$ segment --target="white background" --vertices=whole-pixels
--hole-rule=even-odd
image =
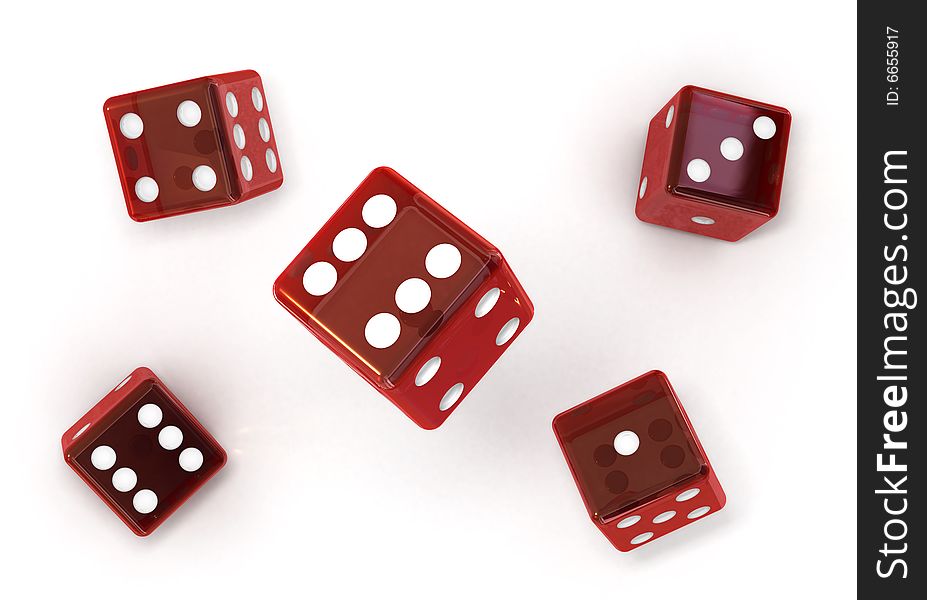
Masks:
[[[45,590],[75,598],[282,597],[382,596],[399,589],[408,598],[494,597],[779,598],[790,592],[846,598],[855,589],[855,14],[845,3],[662,2],[505,6],[471,1],[452,10],[429,3],[320,4],[119,2],[92,11],[85,2],[54,9],[26,2],[5,15],[2,166],[3,403],[2,584],[18,598]],[[536,319],[445,425],[432,433],[419,429],[321,345],[274,301],[270,286],[278,274],[372,167],[392,166],[503,250],[536,306]],[[184,79],[252,67],[262,74],[286,180],[281,190],[238,206],[138,225],[127,217],[101,110],[106,97]],[[550,429],[553,415],[652,368],[664,369],[677,389],[729,497],[725,510],[629,554],[620,554],[590,523]],[[640,223],[633,209],[648,121],[687,82],[787,106],[794,118],[779,217],[735,245]],[[229,465],[149,539],[136,538],[62,461],[58,438],[89,407],[138,365],[151,366],[229,451]]]

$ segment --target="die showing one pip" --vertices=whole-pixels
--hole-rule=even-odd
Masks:
[[[726,501],[725,495],[685,412],[665,375],[658,371],[652,371],[555,416],[553,423],[554,431],[589,514],[595,524],[618,550],[628,551],[721,509]]]
[[[774,217],[778,211],[791,119],[790,113],[783,108],[693,86],[685,86],[650,121],[635,212],[642,221],[735,242]]]
[[[145,221],[238,203],[276,189],[282,184],[283,176],[261,78],[255,71],[246,70],[196,79],[110,98],[104,103],[104,113],[129,214],[135,221]]]
[[[533,305],[498,250],[392,169],[383,167],[373,170],[276,280],[273,293],[279,302],[331,350],[425,430],[439,427],[533,317]]]
[[[226,463],[226,452],[196,419],[149,369],[141,367],[134,371],[73,425],[61,438],[65,461],[137,536],[146,536],[153,531]]]

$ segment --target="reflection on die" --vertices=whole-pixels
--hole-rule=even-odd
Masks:
[[[429,430],[440,426],[531,320],[534,306],[498,250],[392,169],[383,167],[373,170],[277,279],[273,288],[276,299],[313,334],[420,426]]]
[[[725,495],[689,420],[667,378],[662,372],[652,371],[562,413],[553,419],[553,429],[591,519],[615,547],[622,551],[629,551],[721,509],[726,501]]]
[[[791,120],[790,112],[783,108],[693,86],[685,86],[650,121],[635,213],[643,221],[729,241],[738,240],[774,217],[778,212]]]
[[[65,461],[122,520],[136,535],[145,536],[151,533],[225,464],[227,453],[149,368],[140,367],[133,372],[73,425],[61,438]]]
[[[110,98],[104,103],[104,113],[129,214],[134,220],[145,221],[233,204],[274,190],[282,185],[283,177],[261,77],[254,71],[247,70],[201,78]]]

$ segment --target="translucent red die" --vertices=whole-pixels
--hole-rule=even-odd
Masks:
[[[61,438],[65,461],[135,534],[143,537],[151,533],[225,464],[227,453],[150,369],[140,367],[134,371],[73,425]]]
[[[276,280],[273,293],[279,302],[329,348],[420,426],[429,430],[440,426],[531,320],[534,307],[499,251],[442,207],[393,170],[385,167],[374,170],[360,185]]]
[[[554,431],[589,514],[595,524],[618,550],[629,551],[721,509],[726,501],[725,495],[689,420],[667,378],[662,372],[652,371],[555,416],[553,423]]]
[[[685,86],[650,121],[635,212],[642,221],[730,241],[736,241],[773,218],[778,212],[791,120],[790,113],[784,108],[694,86]]]
[[[129,214],[135,221],[144,221],[234,204],[274,190],[282,184],[283,177],[261,77],[254,71],[247,70],[196,79],[110,98],[104,103],[104,113]]]

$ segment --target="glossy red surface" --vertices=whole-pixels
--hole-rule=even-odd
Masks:
[[[104,113],[129,214],[134,220],[145,221],[233,204],[276,189],[282,184],[283,176],[261,78],[255,71],[240,71],[192,80],[110,98],[104,103]],[[214,186],[208,187],[209,172],[197,168],[209,168],[215,177]],[[157,191],[146,195],[144,189],[151,190],[151,181],[142,178],[149,178],[157,184]]]
[[[438,428],[533,317],[533,306],[498,250],[393,170],[384,167],[374,170],[360,185],[276,280],[273,291],[278,301],[342,359],[423,428]],[[373,347],[365,335],[368,319],[383,312],[398,319],[398,339],[384,348]],[[425,263],[431,249],[442,244],[450,244],[460,253],[460,266],[448,277],[435,277]],[[420,311],[406,312],[397,305],[396,294],[400,284],[410,279],[421,279],[431,292]],[[330,290],[317,296],[306,290],[304,274],[318,263],[329,263],[338,277]],[[361,231],[367,248],[353,260],[339,260],[333,249],[337,235],[352,228]],[[368,199],[386,195],[396,204],[395,216],[382,226],[371,226],[364,217]],[[441,365],[428,383],[415,384],[421,367],[437,356]],[[489,312],[477,318],[475,309],[483,296],[498,288],[499,298]],[[514,318],[519,320],[513,337],[497,345],[497,335]],[[460,383],[464,389],[455,403],[444,395]]]
[[[553,420],[553,428],[591,519],[619,550],[628,551],[701,518],[699,514],[689,518],[690,514],[699,509],[710,515],[725,505],[725,495],[681,405],[666,376],[658,371],[652,371],[560,414]],[[616,437],[632,431],[640,445],[624,456],[617,451]],[[693,496],[678,500],[679,495],[686,492]]]
[[[149,369],[143,367],[137,369],[72,426],[61,438],[65,461],[123,521],[136,535],[145,536],[152,532],[226,463],[226,453],[211,435]],[[116,489],[119,469],[130,469],[137,479],[130,489]],[[156,505],[149,512],[136,506],[137,494],[151,493],[156,497]],[[111,451],[113,458],[112,464],[94,461],[93,456],[100,448],[104,455]],[[148,415],[153,411],[161,416],[143,426],[141,414]]]
[[[652,120],[649,127],[636,208],[636,215],[643,221],[730,241],[736,241],[774,217],[778,212],[791,120],[790,112],[783,108],[693,86],[685,86]],[[705,180],[690,175],[689,166],[693,160],[704,161],[710,169]],[[753,127],[758,118],[774,125],[774,133],[766,139],[760,137],[763,123]],[[721,144],[733,144],[733,152],[726,155]]]

